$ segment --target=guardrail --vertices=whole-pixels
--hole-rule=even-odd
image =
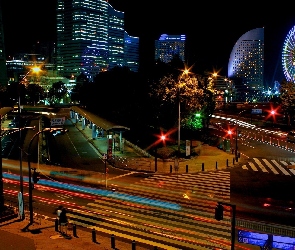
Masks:
[[[236,222],[236,226],[247,230],[251,230],[265,233],[269,234],[278,235],[282,236],[295,237],[295,229],[292,227],[275,224],[266,223],[262,222],[253,221],[240,219],[237,219]]]

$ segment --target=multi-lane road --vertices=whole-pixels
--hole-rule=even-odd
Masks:
[[[58,186],[50,181],[36,185],[34,191],[34,207],[39,211],[50,216],[54,207],[61,203],[69,208],[69,216],[75,224],[105,232],[116,232],[124,237],[141,240],[149,244],[153,244],[161,248],[162,244],[169,245],[171,249],[175,248],[188,249],[211,249],[216,246],[225,249],[229,249],[231,240],[230,209],[226,208],[224,220],[219,222],[214,219],[214,209],[217,201],[235,204],[237,208],[237,224],[241,223],[241,218],[255,219],[254,225],[271,225],[267,222],[273,222],[288,226],[294,225],[294,203],[293,194],[295,179],[294,171],[290,166],[294,164],[293,157],[294,153],[286,148],[259,140],[254,136],[238,136],[239,151],[250,159],[245,164],[223,170],[179,175],[154,175],[147,178],[136,177],[132,182],[129,177],[127,182],[115,191],[66,184]],[[56,137],[56,147],[61,156],[61,161],[77,167],[90,166],[95,170],[103,170],[104,164],[80,132],[76,132],[74,127],[69,127],[69,134]],[[10,191],[5,195],[12,196],[11,190],[18,190],[17,182],[4,184]],[[120,170],[113,170],[116,175],[121,176]],[[124,183],[124,176],[120,180]]]

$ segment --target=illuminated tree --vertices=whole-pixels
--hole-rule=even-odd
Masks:
[[[175,75],[171,74],[160,79],[159,83],[153,84],[152,89],[152,95],[156,97],[162,109],[159,110],[159,115],[160,117],[160,112],[164,113],[165,117],[166,122],[168,118],[172,118],[174,122],[178,120],[175,119],[177,112],[177,104],[181,105],[181,125],[188,119],[191,114],[201,110],[202,106],[202,100],[204,92],[202,88],[198,85],[200,84],[196,76],[184,71],[182,74],[175,77]],[[166,106],[167,114],[162,108]]]
[[[49,90],[48,94],[48,98],[50,105],[59,104],[60,102],[65,96],[67,92],[67,89],[65,85],[62,81],[58,81],[60,82],[53,83],[51,88]]]

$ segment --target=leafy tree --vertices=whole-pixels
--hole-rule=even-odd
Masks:
[[[192,130],[196,130],[204,128],[208,128],[211,114],[215,111],[216,103],[214,99],[214,82],[212,78],[197,76],[197,81],[198,87],[201,91],[202,89],[202,94],[198,96],[198,100],[197,98],[193,98],[195,103],[193,106],[192,104],[184,123],[185,127],[186,127]]]
[[[289,82],[285,80],[283,80],[280,87],[280,98],[281,108],[287,118],[287,123],[289,127],[291,124],[291,120],[295,119],[294,118],[295,112],[295,85],[293,82]]]
[[[34,104],[36,103],[43,99],[45,94],[44,90],[40,85],[36,84],[28,84],[26,87],[26,98],[28,103],[36,105]]]
[[[72,90],[71,93],[71,101],[75,103],[79,103],[83,105],[84,105],[88,98],[87,93],[87,86],[89,85],[89,81],[85,74],[82,73],[77,77],[76,84]]]
[[[201,98],[202,100],[204,90],[199,87],[198,81],[196,77],[191,75],[184,71],[180,76],[176,77],[172,74],[165,76],[161,79],[159,83],[154,83],[152,86],[152,91],[151,95],[154,96],[159,104],[160,109],[158,109],[157,115],[162,117],[161,121],[166,121],[164,124],[167,126],[167,121],[171,122],[172,122],[171,117],[173,118],[175,124],[175,115],[173,116],[171,115],[171,111],[176,114],[177,107],[181,109],[181,124],[183,124],[182,121],[186,121],[192,112],[199,111],[201,108]],[[170,109],[170,113],[162,112],[168,110]]]
[[[67,89],[65,85],[62,81],[60,81],[52,84],[52,86],[49,90],[48,95],[48,100],[50,104],[51,105],[58,104],[65,96],[67,92]]]

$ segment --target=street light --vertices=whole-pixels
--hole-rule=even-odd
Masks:
[[[180,136],[181,120],[181,113],[180,96],[180,90],[183,84],[181,84],[181,80],[182,80],[184,75],[187,76],[188,76],[189,72],[189,69],[185,69],[180,76],[178,82],[178,146],[177,159],[179,159],[180,155]],[[178,163],[179,162],[175,163],[178,164]]]
[[[35,66],[29,69],[29,70],[23,77],[19,82],[18,87],[18,119],[19,127],[18,125],[19,133],[19,147],[20,151],[19,155],[20,161],[20,195],[19,197],[22,202],[23,200],[23,179],[22,160],[22,150],[21,140],[22,142],[21,133],[21,103],[20,105],[21,99],[21,86],[31,71],[38,73],[41,69],[38,67]],[[22,214],[20,214],[21,219],[24,219],[24,213]]]
[[[29,143],[28,150],[28,166],[29,190],[29,203],[30,221],[29,225],[33,224],[34,220],[33,219],[33,206],[32,193],[33,187],[32,183],[31,162],[31,147],[32,143],[37,136],[41,133],[46,132],[61,131],[63,135],[64,133],[68,131],[62,128],[43,128],[45,129],[41,130],[34,134]],[[34,169],[34,176],[36,176],[35,171]]]
[[[158,156],[157,153],[158,145],[162,142],[164,146],[167,138],[165,134],[161,134],[159,137],[158,135],[159,139],[160,140],[158,140],[154,143],[155,147],[155,172],[157,172],[157,160]]]

